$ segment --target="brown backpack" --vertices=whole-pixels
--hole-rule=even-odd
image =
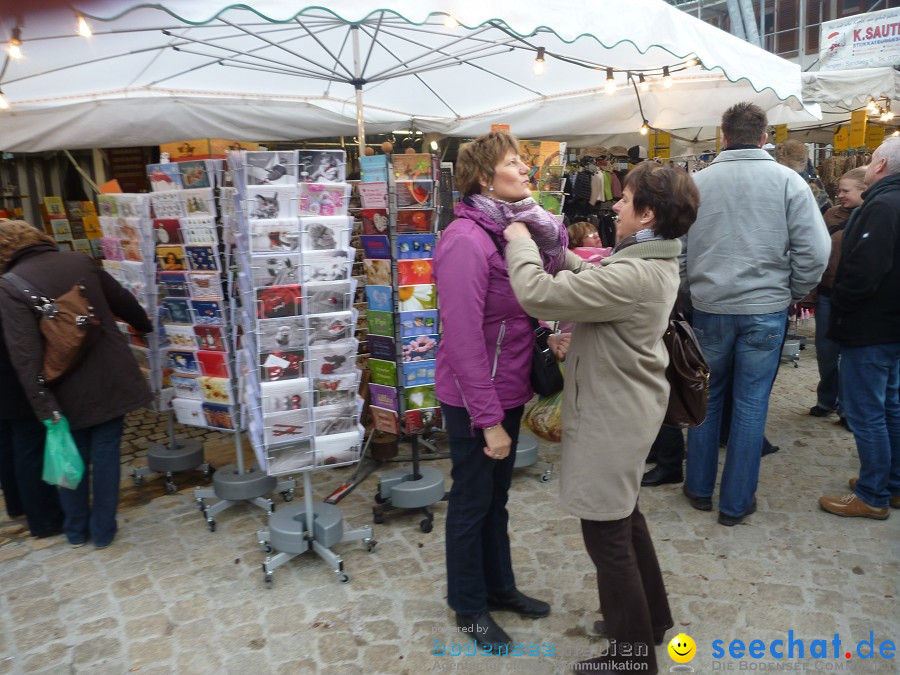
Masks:
[[[76,282],[69,290],[55,299],[50,299],[16,274],[9,272],[1,276],[21,291],[38,316],[38,325],[43,338],[43,357],[42,376],[45,384],[54,384],[76,367],[85,353],[96,341],[102,331],[102,322],[94,313],[94,309],[90,304],[81,281]]]

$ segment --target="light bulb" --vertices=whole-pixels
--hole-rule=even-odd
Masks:
[[[450,28],[456,28],[460,25],[455,18],[448,14],[443,17],[443,23],[445,27]]]
[[[663,86],[666,88],[670,88],[672,85],[672,80],[670,72],[668,66],[663,66]]]
[[[900,136],[900,130],[895,130],[892,134],[892,136],[897,137],[895,136]]]
[[[536,76],[540,76],[544,74],[544,63],[545,47],[537,47],[537,56],[535,57],[535,61],[533,71]]]
[[[642,136],[646,136],[649,132],[649,128],[648,121],[644,120],[642,125],[640,128],[640,133]]]
[[[616,94],[616,83],[614,79],[613,72],[613,68],[606,68],[606,75],[605,90],[606,94],[611,95]]]
[[[433,140],[430,144],[431,149],[435,152],[439,150],[439,145],[437,141]]]
[[[82,15],[79,15],[77,21],[77,34],[83,37],[88,38],[92,37],[92,30],[90,25]]]
[[[12,29],[12,35],[9,40],[8,47],[8,53],[10,58],[16,60],[21,59],[23,55],[21,48],[22,41],[21,40],[21,30],[18,26]]]
[[[644,74],[640,73],[639,76],[639,90],[642,92],[647,92],[649,89],[649,82],[645,78]]]
[[[875,99],[870,99],[868,103],[866,108],[868,113],[873,115],[878,113],[878,106],[874,100]]]
[[[2,91],[0,91],[0,110],[5,110],[9,109],[10,106],[8,102],[3,95]]]
[[[699,65],[699,61],[697,57],[691,57],[690,59],[686,60],[684,64],[684,68],[691,68],[696,66]]]

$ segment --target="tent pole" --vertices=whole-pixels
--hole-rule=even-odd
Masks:
[[[366,147],[363,108],[362,87],[364,83],[362,76],[360,62],[359,35],[359,26],[351,26],[352,33],[354,76],[353,84],[355,88],[356,99],[357,126],[359,145],[359,149],[360,157],[364,156]]]

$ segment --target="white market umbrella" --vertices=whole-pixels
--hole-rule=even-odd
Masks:
[[[470,136],[485,132],[493,122],[509,123],[518,136],[569,138],[636,131],[644,120],[658,128],[714,125],[732,102],[751,99],[768,111],[772,123],[815,118],[801,103],[798,66],[753,46],[658,0],[560,0],[551,4],[522,0],[514,4],[449,0],[331,0],[326,8],[288,0],[250,0],[242,5],[222,0],[163,0],[152,5],[131,0],[82,0],[69,9],[28,10],[0,16],[0,36],[21,25],[23,59],[9,62],[0,76],[0,87],[11,108],[0,112],[0,150],[17,151],[157,143],[195,137],[280,140],[356,133],[362,145],[365,130],[384,131],[412,124],[421,131]],[[90,40],[74,34],[76,10],[85,16],[95,32]],[[537,77],[532,69],[538,56],[544,56],[545,75]],[[615,94],[603,93],[611,67]],[[651,88],[636,93],[641,75]],[[662,86],[666,70],[673,81],[670,88]],[[685,65],[693,57],[702,65]]]

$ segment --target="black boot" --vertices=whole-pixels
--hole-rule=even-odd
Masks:
[[[489,612],[485,611],[474,615],[456,614],[456,624],[459,630],[473,639],[481,650],[487,653],[508,654],[512,644],[512,640],[504,630],[496,624]]]
[[[491,593],[487,596],[489,611],[511,611],[517,613],[521,616],[531,618],[541,618],[550,614],[550,604],[527,596],[516,589],[500,593]]]
[[[683,482],[683,472],[680,470],[670,471],[659,465],[643,474],[641,485],[645,487],[650,487],[668,484],[675,484]]]

